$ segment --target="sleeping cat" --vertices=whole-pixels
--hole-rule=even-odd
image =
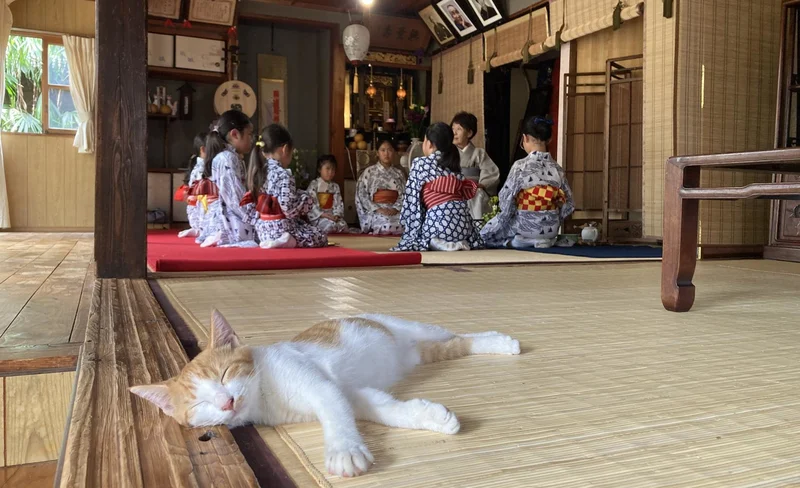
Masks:
[[[223,316],[216,309],[212,314],[210,347],[186,365],[178,376],[157,384],[131,387],[133,393],[153,403],[180,423],[190,427],[225,425],[232,427],[248,424],[276,425],[319,420],[324,432],[326,468],[331,474],[348,477],[365,473],[374,460],[357,429],[356,418],[394,427],[427,430],[453,435],[460,430],[459,419],[443,405],[420,399],[404,401],[396,399],[385,391],[418,365],[475,354],[520,354],[519,341],[497,332],[457,335],[439,327],[381,315],[372,315],[322,322],[301,333],[291,341],[264,347],[245,347]]]

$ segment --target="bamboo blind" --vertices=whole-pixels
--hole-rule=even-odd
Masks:
[[[568,0],[565,5],[565,0],[553,0],[550,5],[551,35],[545,42],[547,49],[556,45],[555,34],[563,27],[561,38],[564,43],[602,30],[613,26],[613,12],[620,0]],[[621,13],[622,20],[626,21],[641,16],[643,12],[644,0],[630,0],[623,2],[624,6]]]
[[[664,184],[664,166],[666,159],[674,155],[674,139],[673,135],[674,123],[675,61],[676,23],[675,18],[667,19],[657,13],[662,4],[662,0],[647,0],[647,9],[655,15],[645,15],[644,68],[644,150],[643,173],[643,232],[645,236],[662,236]]]
[[[781,0],[767,0],[756,2],[749,0],[697,0],[681,4],[679,25],[677,115],[677,154],[702,154],[770,149],[774,144],[775,120],[775,91],[777,84],[777,70]],[[768,201],[702,201],[700,208],[700,245],[729,244],[766,244],[769,226],[769,206]],[[770,175],[725,171],[707,171],[702,173],[701,184],[708,187],[739,186],[757,182],[770,181]]]
[[[488,59],[494,52],[496,56],[492,61],[492,66],[496,67],[523,60],[522,51],[529,39],[533,44],[531,55],[537,55],[543,53],[542,44],[550,34],[547,9],[541,8],[490,31],[484,33],[485,58]]]
[[[466,111],[475,115],[478,120],[478,131],[473,140],[476,146],[482,147],[484,143],[484,86],[482,68],[484,67],[482,54],[483,50],[482,39],[476,36],[472,41],[466,42],[441,54],[434,57],[432,63],[432,79],[431,122],[444,122],[449,124],[453,116],[460,111]],[[470,61],[470,50],[475,71],[474,84],[468,84],[467,74]],[[443,73],[443,85],[442,93],[438,94],[438,82],[440,73]]]

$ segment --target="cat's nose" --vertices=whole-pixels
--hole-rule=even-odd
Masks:
[[[234,406],[234,400],[233,398],[229,398],[228,400],[221,408],[222,411],[229,411],[233,410]]]

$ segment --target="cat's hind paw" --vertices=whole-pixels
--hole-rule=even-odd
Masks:
[[[351,477],[358,476],[365,473],[374,462],[374,458],[365,444],[361,443],[342,443],[341,445],[326,448],[326,469],[330,474],[342,477]]]
[[[521,351],[519,341],[506,335],[495,335],[491,336],[481,336],[472,338],[472,354],[489,354],[512,355],[519,355]]]
[[[422,429],[452,435],[458,433],[460,429],[460,423],[455,414],[443,405],[422,399],[415,399],[411,401],[416,412],[416,416]]]

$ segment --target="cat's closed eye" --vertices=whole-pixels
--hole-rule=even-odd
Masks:
[[[226,368],[221,377],[221,382],[224,386],[226,380],[226,376],[227,374],[230,370],[230,366]]]

